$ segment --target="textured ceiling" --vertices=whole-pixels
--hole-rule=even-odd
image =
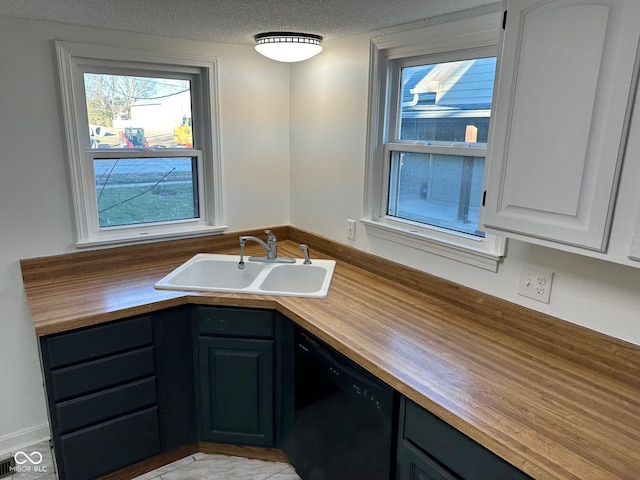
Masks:
[[[225,43],[252,44],[254,34],[271,31],[297,31],[322,35],[327,39],[339,38],[412,22],[443,14],[489,4],[496,0],[267,0],[0,0],[0,15],[81,25]]]

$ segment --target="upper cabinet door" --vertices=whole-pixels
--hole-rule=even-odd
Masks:
[[[629,257],[630,259],[640,261],[640,209],[639,211],[636,220],[630,248]]]
[[[486,178],[486,201],[482,221],[486,228],[502,231],[505,235],[545,244],[567,244],[605,252],[626,135],[640,29],[640,0],[507,0],[505,29],[502,34],[499,69]]]

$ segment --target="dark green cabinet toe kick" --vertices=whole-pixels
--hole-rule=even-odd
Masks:
[[[60,480],[81,480],[94,479],[199,441],[242,446],[267,447],[282,450],[295,466],[300,446],[295,444],[295,378],[294,325],[289,319],[272,310],[202,306],[185,306],[137,317],[39,338],[55,460]],[[435,416],[401,396],[399,412],[395,419],[389,444],[397,447],[397,452],[388,452],[395,463],[392,477],[398,480],[452,479],[487,480],[521,480],[529,477]],[[343,476],[326,480],[352,480],[345,471]]]

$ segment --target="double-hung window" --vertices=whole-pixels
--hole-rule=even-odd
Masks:
[[[109,47],[57,42],[57,47],[78,246],[140,241],[147,239],[167,238],[221,231],[221,205],[216,94],[216,59]]]
[[[477,18],[470,18],[376,39],[372,43],[369,133],[369,151],[367,161],[367,190],[364,222],[369,234],[492,270],[496,269],[504,250],[503,239],[484,233],[479,224],[496,64],[499,15],[492,14]]]

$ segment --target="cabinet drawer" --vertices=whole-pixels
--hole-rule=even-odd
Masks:
[[[116,322],[58,335],[47,338],[47,345],[50,368],[55,368],[92,359],[142,346],[151,344],[153,340],[152,336],[151,317],[146,316],[121,322]]]
[[[406,410],[404,426],[404,437],[443,465],[463,478],[470,480],[520,480],[531,479],[527,475],[426,410],[409,400],[406,400]]]
[[[146,379],[124,385],[58,404],[55,407],[59,433],[63,433],[113,418],[142,408],[151,406],[156,403],[156,387],[155,376]]]
[[[51,373],[52,386],[54,401],[58,401],[85,394],[153,375],[154,369],[153,346],[140,349],[56,370]]]
[[[198,323],[199,333],[205,335],[228,336],[262,338],[273,338],[274,334],[274,329],[273,312],[268,310],[260,310],[236,308],[197,307],[196,311],[196,315]]]
[[[160,449],[160,444],[157,406],[142,411],[66,435],[61,436],[61,455],[64,467],[64,471],[61,477],[67,480],[79,480],[92,479],[107,473],[127,466],[159,453]]]

